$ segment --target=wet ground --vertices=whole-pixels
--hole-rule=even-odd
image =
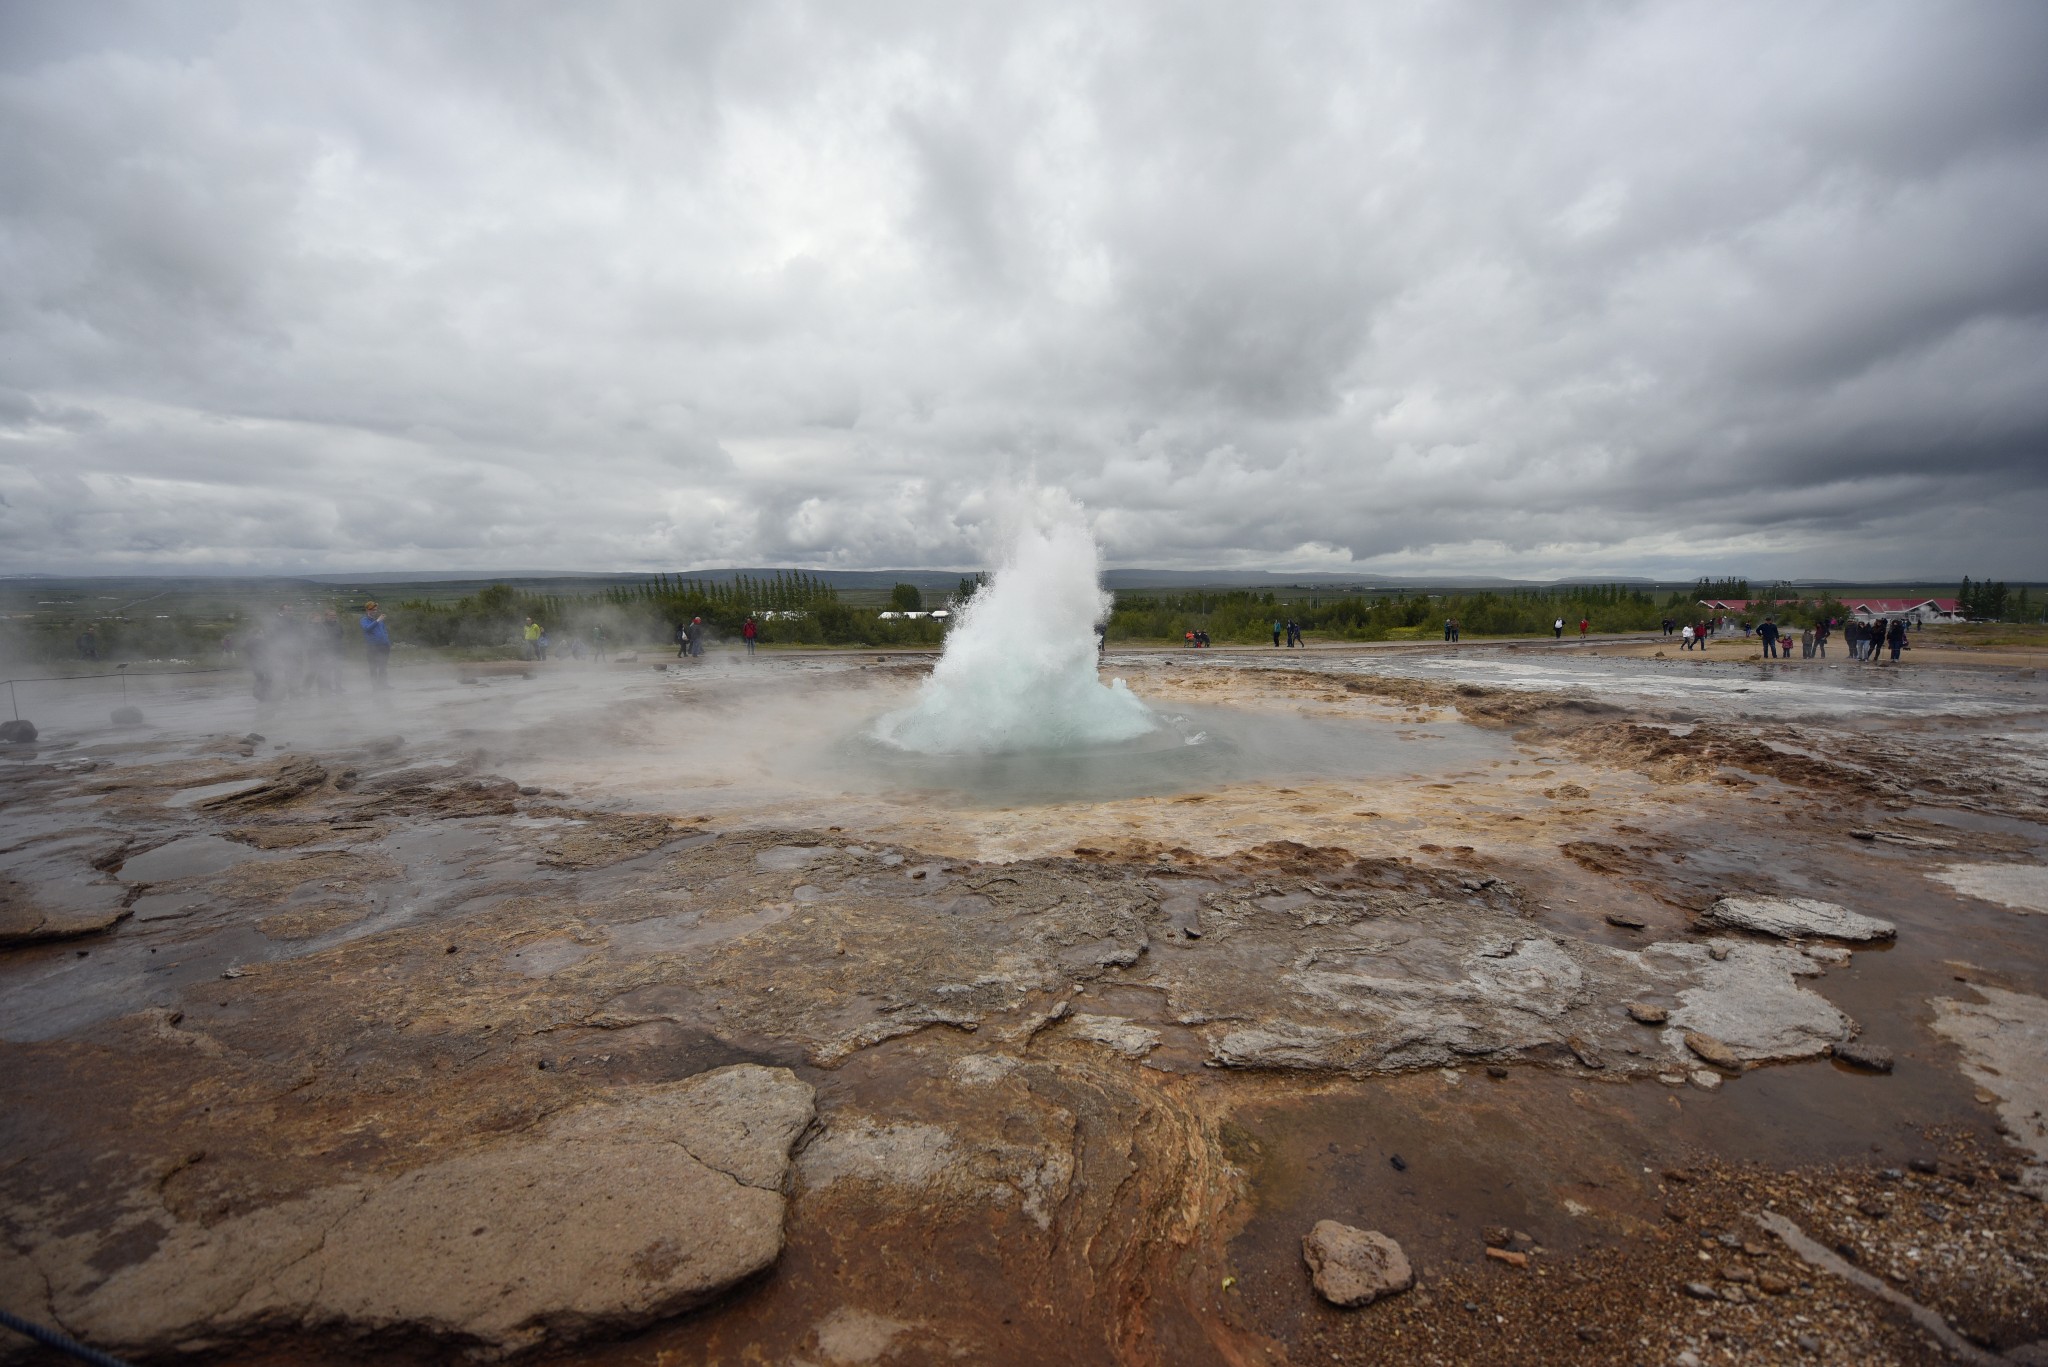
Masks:
[[[1934,1362],[2048,1339],[2042,1051],[2048,1047],[2048,686],[2024,668],[1898,669],[1599,656],[1567,647],[1118,655],[1105,662],[1166,719],[1150,740],[1098,756],[964,764],[892,756],[864,739],[867,722],[910,697],[927,663],[897,655],[568,665],[529,676],[401,670],[398,688],[253,704],[226,679],[142,691],[143,726],[112,730],[97,700],[49,701],[40,743],[0,758],[0,1040],[7,1219],[0,1286],[57,1319],[189,1228],[228,1229],[333,1183],[408,1172],[578,1105],[749,1061],[790,1069],[816,1089],[816,1122],[795,1151],[781,1260],[704,1309],[534,1348],[534,1361],[642,1363]],[[465,1345],[418,1331],[238,1318],[130,1344],[138,1359],[227,1363],[445,1361]],[[1332,1309],[1309,1288],[1300,1238],[1326,1217],[1391,1235],[1418,1269],[1416,1289],[1356,1311]],[[1723,897],[1816,897],[1895,924],[1897,938],[1865,947],[1705,928],[1700,916]],[[1757,1223],[1775,1214],[1952,1326],[1950,1343]],[[1890,1073],[1850,1066],[1851,1044],[1889,1052]],[[1690,1029],[1734,1050],[1716,1067],[1685,1042]]]

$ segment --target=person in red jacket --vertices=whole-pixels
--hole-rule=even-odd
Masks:
[[[758,627],[756,621],[750,616],[745,621],[742,628],[742,633],[747,654],[751,657],[755,652],[758,634]]]
[[[1582,638],[1586,636],[1589,630],[1590,624],[1588,619],[1582,617],[1578,625],[1579,632]]]

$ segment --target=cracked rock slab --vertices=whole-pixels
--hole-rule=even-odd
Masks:
[[[52,1309],[81,1337],[122,1351],[147,1353],[217,1342],[260,1331],[333,1326],[359,1333],[396,1331],[464,1344],[485,1357],[598,1331],[630,1330],[703,1303],[775,1262],[783,1245],[784,1182],[792,1146],[814,1118],[813,1090],[786,1070],[740,1065],[585,1103],[528,1132],[412,1170],[388,1181],[328,1187],[206,1227],[174,1219],[152,1255],[101,1280],[91,1267],[93,1249],[56,1245],[30,1253],[50,1282]]]
[[[1786,939],[1817,937],[1857,942],[1893,939],[1897,930],[1892,923],[1861,915],[1834,903],[1808,898],[1722,898],[1699,918],[1702,927],[1749,930]]]

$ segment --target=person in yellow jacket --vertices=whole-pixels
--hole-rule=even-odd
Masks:
[[[525,623],[523,634],[527,656],[531,659],[538,660],[542,658],[540,643],[543,635],[543,628],[533,619],[529,617]]]

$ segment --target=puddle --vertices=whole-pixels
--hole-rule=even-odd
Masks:
[[[770,871],[788,871],[798,869],[834,853],[834,848],[825,846],[781,846],[756,853],[755,862],[760,868]]]
[[[214,835],[184,837],[127,860],[118,871],[120,879],[132,883],[166,882],[218,873],[241,864],[266,857],[263,852]]]
[[[656,917],[612,927],[608,931],[614,950],[627,955],[658,953],[717,946],[788,918],[795,910],[793,905],[766,906],[750,913],[709,921],[699,912]]]
[[[596,946],[562,940],[545,940],[528,944],[504,956],[502,962],[509,968],[528,977],[543,978],[577,964],[595,952]]]

